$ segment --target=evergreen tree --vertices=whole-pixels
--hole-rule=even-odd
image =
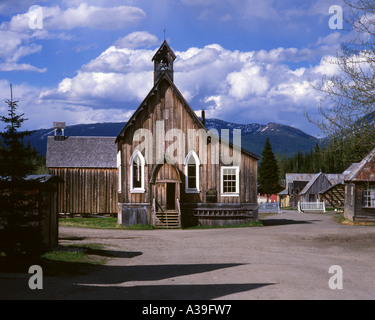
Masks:
[[[2,146],[0,149],[0,224],[2,227],[0,230],[0,251],[5,252],[6,257],[14,263],[20,263],[24,262],[26,258],[34,257],[39,254],[40,246],[39,232],[38,230],[40,215],[36,214],[38,200],[36,195],[27,193],[24,187],[26,183],[24,178],[33,172],[35,167],[33,160],[34,155],[30,147],[24,147],[24,137],[30,135],[30,131],[19,131],[25,119],[23,114],[16,114],[18,101],[13,101],[12,90],[11,86],[11,98],[5,102],[8,106],[8,112],[7,116],[1,116],[0,121],[5,123],[4,132],[0,132],[0,136],[2,139]]]
[[[15,182],[18,180],[22,179],[27,175],[33,172],[35,167],[32,161],[33,154],[29,144],[28,148],[24,146],[24,137],[32,134],[31,130],[22,132],[18,131],[21,127],[23,122],[29,119],[24,118],[24,114],[16,115],[16,110],[18,106],[18,101],[13,101],[12,86],[11,87],[11,99],[6,101],[8,108],[8,116],[1,116],[0,120],[6,124],[5,131],[0,133],[4,145],[0,150],[1,157],[0,168],[0,175],[3,177],[8,177],[10,181]]]
[[[264,149],[262,153],[262,160],[259,165],[258,172],[258,192],[261,194],[266,194],[268,199],[271,195],[280,192],[282,189],[279,183],[279,168],[270,143],[267,137],[265,144]]]

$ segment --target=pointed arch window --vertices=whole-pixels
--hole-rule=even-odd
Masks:
[[[122,184],[121,177],[121,151],[118,151],[117,156],[117,160],[118,176],[118,191],[119,193],[122,192],[121,182]]]
[[[190,151],[186,157],[185,162],[185,177],[186,175],[185,192],[188,193],[198,193],[200,192],[199,187],[199,171],[200,161],[196,153],[192,150],[193,151]]]
[[[130,160],[130,192],[133,193],[143,193],[145,192],[144,183],[144,176],[145,160],[142,154],[139,150],[136,150],[133,154]]]

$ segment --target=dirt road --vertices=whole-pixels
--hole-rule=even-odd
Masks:
[[[294,211],[271,216],[263,220],[265,227],[197,230],[185,230],[115,231],[69,228],[60,228],[60,244],[101,243],[115,255],[107,264],[84,276],[44,277],[43,290],[29,290],[28,285],[29,275],[0,274],[0,299],[167,299],[226,299],[230,300],[257,299],[375,299],[375,227],[353,226],[338,225],[331,215],[311,214],[299,214]],[[331,290],[328,284],[331,277],[340,275],[328,272],[331,265],[339,265],[343,273],[343,289]]]

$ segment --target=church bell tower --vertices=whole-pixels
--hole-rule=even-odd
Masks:
[[[176,58],[176,56],[166,41],[164,41],[161,46],[156,53],[153,58],[152,61],[154,61],[154,85],[159,79],[159,78],[165,74],[167,74],[172,81],[173,81],[173,63]]]

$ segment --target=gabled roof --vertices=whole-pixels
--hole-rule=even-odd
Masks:
[[[304,188],[300,191],[299,195],[302,195],[307,193],[307,192],[311,187],[319,178],[323,176],[328,180],[324,174],[325,173],[320,172],[320,173],[314,175],[313,177]]]
[[[65,137],[65,139],[60,141],[55,139],[53,136],[49,136],[47,142],[46,165],[49,168],[117,168],[117,146],[115,143],[116,138],[114,137]]]
[[[176,55],[175,54],[165,39],[164,41],[158,50],[153,57],[152,60],[153,61],[157,59],[158,59],[166,54],[166,52],[169,52],[173,58],[174,61],[176,59]]]
[[[164,81],[167,81],[171,87],[172,90],[177,96],[181,101],[183,105],[192,118],[199,128],[205,129],[204,125],[193,110],[189,105],[178,89],[168,75],[165,72],[164,75],[158,79],[158,80],[150,91],[149,93],[128,121],[118,135],[116,141],[117,142],[124,136],[127,129],[133,125],[138,114],[143,111],[149,100],[153,96],[154,96],[159,89],[160,84]]]
[[[314,176],[316,174],[304,173],[286,173],[286,179],[285,181],[286,189],[277,194],[280,195],[287,195],[291,194],[292,190],[296,183],[295,182],[299,183],[304,182],[307,184]]]
[[[148,102],[151,97],[155,95],[160,85],[163,81],[167,81],[170,86],[172,90],[180,100],[182,104],[186,110],[200,129],[208,130],[203,124],[199,117],[196,114],[185,99],[179,90],[169,76],[166,73],[162,76],[161,76],[150,91],[149,93],[137,109],[116,138],[116,142],[120,141],[126,134],[126,130],[132,126],[135,122],[135,120],[139,113],[143,111]],[[241,148],[241,152],[250,156],[257,160],[261,160],[259,156],[251,152]],[[230,143],[228,144],[231,146],[234,144]]]
[[[354,181],[352,182],[361,181],[366,181],[375,182],[375,147],[360,163],[354,166],[353,164],[353,167],[349,174],[345,177],[345,181]]]

